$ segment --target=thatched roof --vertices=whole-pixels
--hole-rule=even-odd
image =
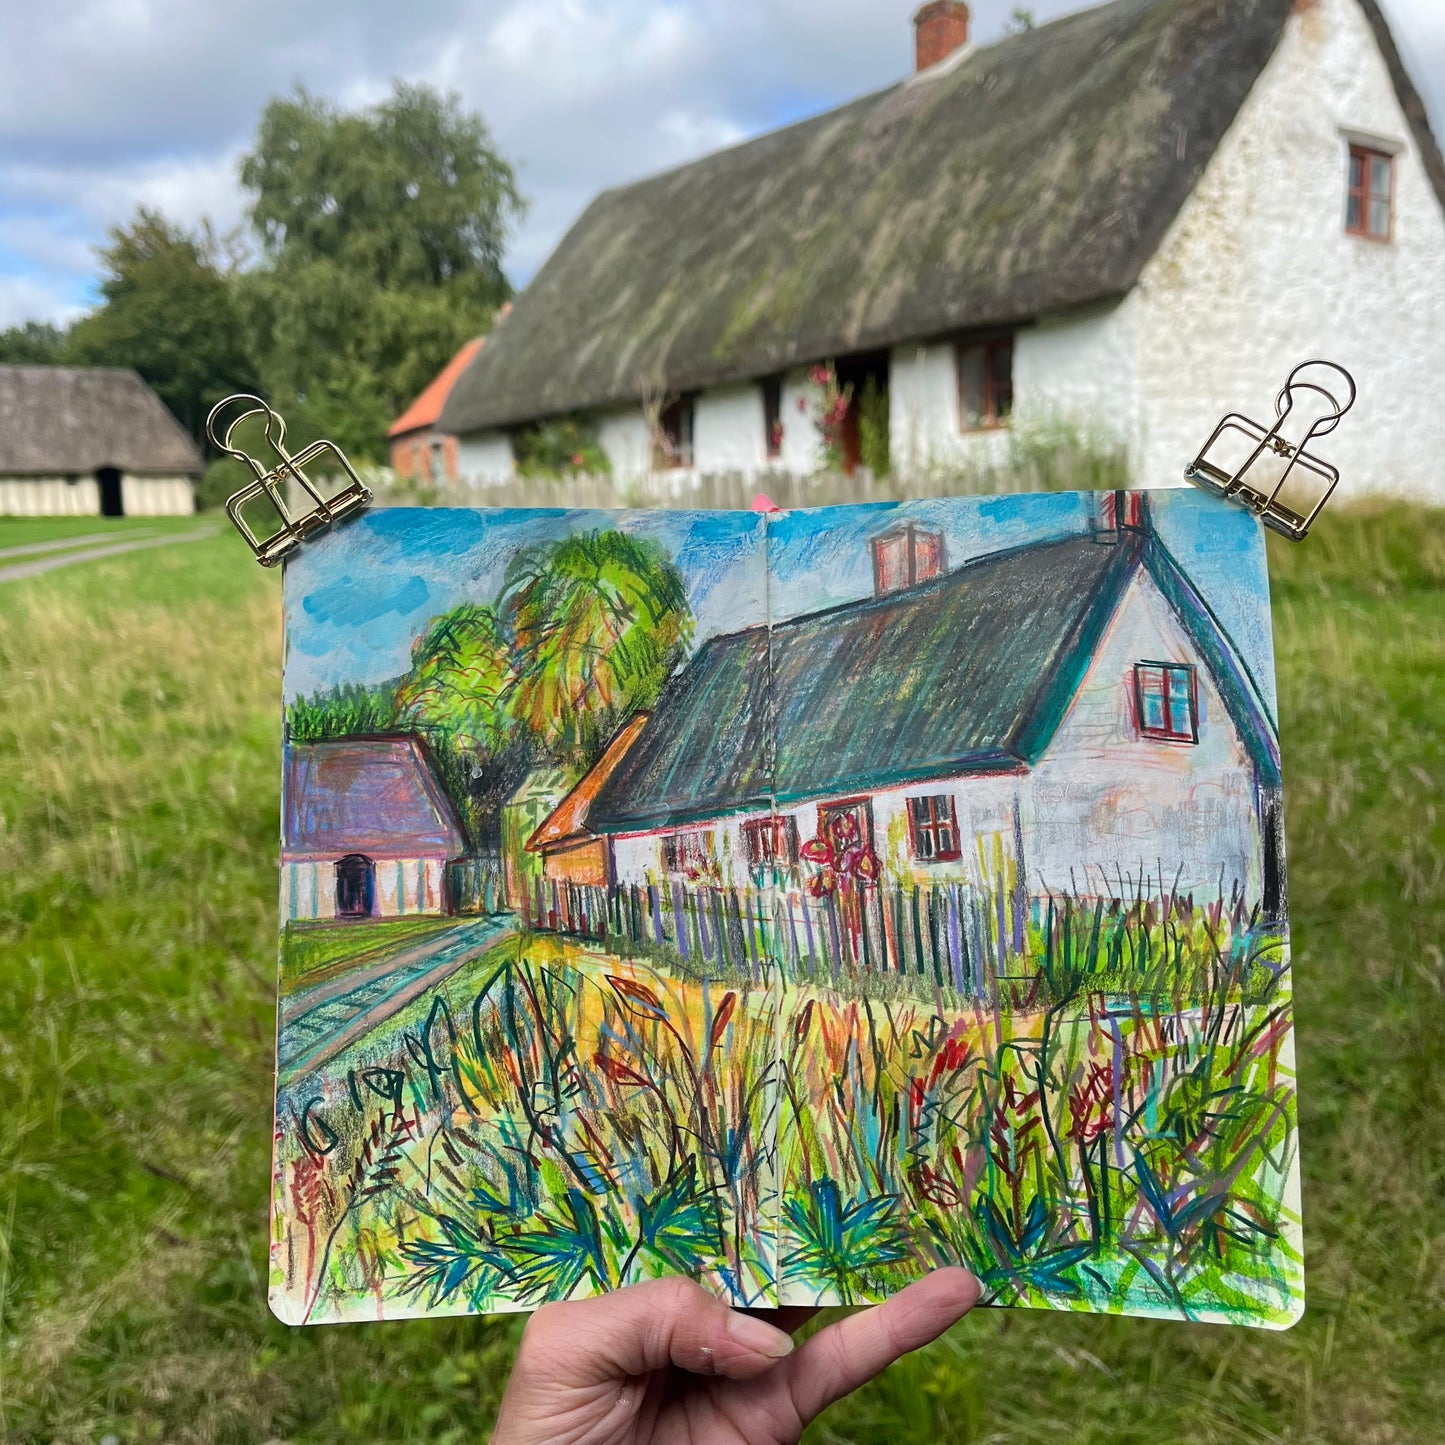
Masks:
[[[774,373],[790,365],[1035,317],[1041,313],[1122,294],[1132,287],[1198,179],[1281,37],[1293,0],[1116,0],[1014,36],[825,114],[595,199],[451,391],[440,425],[455,433]]]
[[[196,445],[160,399],[133,370],[51,366],[0,366],[0,474],[62,476],[93,474],[98,468],[113,467],[132,474],[198,475],[204,467]]]

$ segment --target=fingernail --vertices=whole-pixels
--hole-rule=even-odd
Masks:
[[[752,1316],[731,1310],[728,1317],[727,1330],[734,1342],[752,1352],[779,1360],[791,1353],[794,1347],[794,1340],[788,1334]]]

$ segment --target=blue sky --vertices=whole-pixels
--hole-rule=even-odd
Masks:
[[[675,559],[684,577],[696,621],[696,641],[762,624],[768,617],[787,618],[867,597],[873,586],[868,539],[907,518],[944,533],[949,568],[982,554],[1089,530],[1099,494],[1034,494],[805,510],[769,517],[763,517],[739,512],[609,512],[521,510],[391,509],[367,513],[305,549],[286,568],[286,701],[341,682],[372,683],[396,677],[407,668],[412,642],[433,618],[463,602],[494,602],[511,556],[532,543],[608,525],[655,540]],[[1182,488],[1150,493],[1158,533],[1210,603],[1273,708],[1273,670],[1263,546],[1257,521],[1237,507]]]
[[[381,98],[393,74],[454,89],[485,116],[504,152],[515,161],[532,206],[506,254],[509,274],[524,284],[591,197],[603,189],[670,166],[893,82],[910,69],[912,0],[438,0],[412,7],[389,0],[249,0],[234,6],[187,0],[55,0],[42,4],[0,3],[0,53],[7,61],[0,97],[0,327],[25,318],[64,319],[93,300],[94,245],[144,203],[192,226],[208,216],[223,233],[243,219],[236,169],[266,98],[301,84],[349,106]],[[1442,0],[1383,0],[1399,40],[1434,112],[1437,132],[1445,130],[1445,8]],[[974,0],[975,38],[987,42],[1002,33],[1015,0]],[[1079,7],[1078,0],[1031,0],[1040,21]]]

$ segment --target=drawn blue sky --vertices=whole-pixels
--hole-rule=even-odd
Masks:
[[[541,541],[608,525],[657,541],[682,570],[696,621],[696,641],[762,624],[769,614],[781,620],[868,597],[873,589],[869,538],[906,519],[943,533],[950,569],[982,554],[1087,531],[1095,515],[1099,495],[1073,493],[954,499],[818,509],[762,517],[740,512],[399,509],[372,511],[303,551],[287,566],[285,596],[287,647],[284,690],[287,701],[342,683],[370,684],[399,676],[408,666],[412,642],[433,618],[465,601],[494,602],[508,564],[518,550]],[[1240,509],[1188,489],[1151,493],[1152,514],[1158,533],[1203,594],[1273,707],[1273,666],[1263,546],[1257,522]]]

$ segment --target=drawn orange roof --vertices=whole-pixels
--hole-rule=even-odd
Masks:
[[[647,722],[649,714],[641,713],[630,721],[614,738],[598,761],[582,778],[526,843],[526,850],[533,852],[590,837],[586,824],[592,801],[635,741]]]
[[[484,344],[485,338],[475,338],[464,345],[389,429],[388,436],[393,437],[435,425],[455,382]]]

